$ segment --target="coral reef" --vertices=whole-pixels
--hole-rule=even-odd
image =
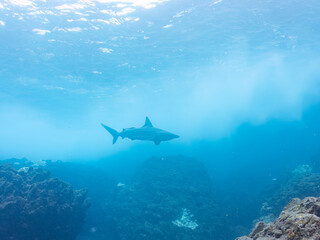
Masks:
[[[0,166],[0,235],[1,239],[16,240],[45,240],[49,239],[54,240],[74,240],[82,228],[86,212],[89,206],[86,196],[87,194],[86,190],[74,190],[71,185],[64,182],[56,178],[51,178],[49,171],[43,169],[30,167],[23,167],[18,170],[6,164]]]
[[[218,209],[214,201],[214,195],[212,188],[211,181],[203,165],[195,159],[182,157],[174,157],[152,158],[143,163],[130,183],[121,183],[116,186],[113,195],[109,200],[106,205],[105,211],[109,226],[113,226],[114,231],[110,233],[109,239],[151,239],[155,240],[162,239],[195,239],[199,240],[204,239],[222,239],[217,234],[222,234],[221,229],[223,223],[219,217]]]
[[[198,226],[198,224],[194,221],[192,220],[193,216],[187,209],[183,208],[182,211],[182,215],[180,219],[175,219],[177,220],[172,221],[172,223],[179,227],[183,227],[188,228],[193,230],[197,228]]]
[[[239,240],[273,240],[277,239],[282,240],[320,240],[320,198],[308,197],[302,200],[296,198],[291,200],[289,204],[284,208],[277,220],[271,223],[258,222],[255,227],[249,235],[242,237],[236,239]]]

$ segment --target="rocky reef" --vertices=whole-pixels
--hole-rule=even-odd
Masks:
[[[279,215],[284,206],[293,198],[298,198],[302,199],[309,196],[320,197],[320,173],[313,172],[312,168],[308,165],[299,165],[289,173],[286,178],[281,181],[275,183],[272,188],[269,189],[269,193],[265,193],[266,198],[261,208],[261,215],[264,216]]]
[[[71,185],[62,181],[57,178],[52,178],[49,171],[43,169],[30,167],[23,167],[18,170],[7,164],[0,166],[0,238],[11,240],[45,240],[49,239],[54,240],[74,240],[82,228],[86,212],[89,206],[89,204],[86,198],[87,194],[86,190],[74,190]]]
[[[277,239],[282,240],[320,240],[320,198],[308,197],[302,200],[298,198],[292,199],[289,204],[285,207],[278,218],[272,223],[258,222],[252,231],[248,236],[237,238],[237,240],[273,240]]]
[[[123,240],[128,239],[151,239],[155,240],[162,239],[186,239],[190,240],[195,239],[199,240],[204,239],[221,239],[218,235],[223,224],[219,216],[219,212],[214,199],[214,194],[212,188],[211,181],[203,165],[195,159],[178,156],[174,157],[152,158],[143,163],[135,175],[130,183],[118,183],[112,197],[110,198],[105,207],[106,219],[110,228],[108,239],[119,239]]]
[[[98,164],[73,162],[49,161],[32,162],[25,159],[12,159],[0,161],[0,240],[40,240],[44,239],[61,240],[97,240],[106,239],[113,240],[142,239],[203,240],[212,239],[227,240],[248,234],[253,226],[252,222],[257,223],[253,231],[247,236],[239,238],[237,240],[269,240],[273,239],[288,240],[320,240],[320,202],[319,198],[294,199],[309,196],[320,197],[320,174],[314,172],[310,165],[301,165],[276,179],[261,192],[261,185],[255,189],[248,187],[248,181],[241,181],[242,177],[230,180],[230,185],[225,184],[220,187],[221,182],[211,179],[204,165],[197,159],[180,156],[155,157],[143,162],[139,167],[124,178],[109,177],[110,173],[107,167],[102,167]],[[85,188],[89,191],[74,190],[72,186],[78,189]],[[92,205],[88,210],[88,196]],[[287,207],[282,209],[292,199]]]

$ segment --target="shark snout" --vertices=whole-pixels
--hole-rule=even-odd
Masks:
[[[171,135],[172,139],[179,138],[181,136],[175,135],[177,134],[173,134]]]

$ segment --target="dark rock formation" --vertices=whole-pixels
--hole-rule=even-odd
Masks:
[[[215,205],[211,182],[203,165],[195,159],[180,157],[167,157],[163,158],[152,158],[146,161],[140,168],[130,184],[119,183],[113,194],[106,205],[106,218],[109,228],[109,234],[108,239],[119,239],[123,240],[128,239],[151,239],[155,240],[170,239],[191,239],[219,239],[218,232],[222,233],[220,227],[224,224],[220,220],[217,206]]]
[[[68,184],[56,178],[50,178],[50,172],[39,168],[25,167],[17,170],[8,165],[0,165],[0,239],[15,240],[74,240],[81,229],[84,219],[86,211],[89,205],[85,198],[87,194],[85,190],[75,190]]]
[[[255,227],[249,235],[244,237],[237,238],[237,240],[273,240],[277,239],[282,240],[320,240],[320,198],[309,197],[302,200],[296,198],[291,201],[283,210],[277,220],[272,223],[267,224],[263,222],[258,222]]]

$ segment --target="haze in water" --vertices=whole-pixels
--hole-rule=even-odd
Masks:
[[[301,1],[271,0],[50,0],[0,0],[0,158],[6,171],[11,171],[14,176],[24,173],[22,182],[30,183],[33,175],[45,170],[68,184],[68,189],[87,189],[87,193],[74,191],[73,206],[83,206],[60,218],[42,209],[36,218],[39,222],[30,230],[17,229],[8,223],[22,212],[2,211],[0,202],[0,225],[6,223],[0,230],[0,239],[114,240],[147,239],[206,239],[229,240],[248,234],[258,220],[272,223],[292,198],[319,197],[320,169],[320,2],[316,0]],[[146,117],[150,119],[151,126],[173,133],[168,141],[140,141],[120,138],[113,144],[113,137],[102,127],[101,123],[119,132],[126,128],[144,126]],[[53,220],[43,227],[46,236],[36,227],[43,223],[39,215]],[[30,219],[28,214],[20,220],[21,226]],[[11,180],[0,176],[0,180],[9,184]],[[54,206],[48,202],[39,206]],[[6,192],[0,185],[0,194]],[[51,199],[41,195],[36,198]],[[64,219],[74,219],[66,224]],[[7,167],[8,161],[13,167]]]

